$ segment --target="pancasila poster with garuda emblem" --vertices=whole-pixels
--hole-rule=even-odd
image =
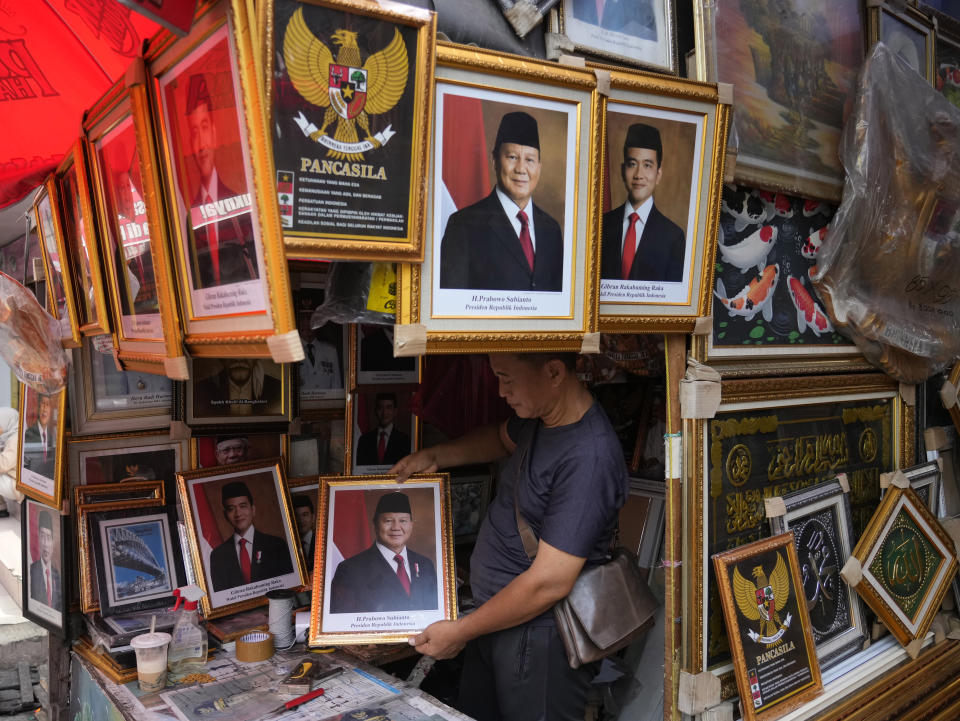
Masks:
[[[744,720],[749,721],[776,718],[821,692],[822,687],[819,669],[792,533],[784,533],[769,539],[759,541],[713,556]]]
[[[397,260],[422,260],[422,213],[425,184],[425,163],[432,81],[435,14],[396,3],[362,3],[351,0],[274,0],[272,32],[268,43],[272,139],[278,204],[288,256]]]

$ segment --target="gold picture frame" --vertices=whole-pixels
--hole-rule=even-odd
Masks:
[[[901,397],[899,384],[882,373],[829,376],[723,380],[720,405],[713,418],[684,420],[684,465],[687,481],[684,485],[683,582],[685,590],[682,637],[683,669],[695,674],[708,670],[721,678],[724,698],[736,693],[715,583],[708,563],[710,555],[769,535],[763,498],[768,495],[782,495],[846,471],[850,484],[854,537],[860,533],[880,501],[879,474],[910,464],[914,456],[914,409]],[[809,453],[815,461],[789,464],[799,452],[804,459]]]
[[[91,185],[97,210],[99,254],[104,263],[105,281],[109,289],[113,340],[119,365],[124,369],[144,371],[180,380],[188,378],[168,243],[168,231],[160,195],[161,181],[157,173],[154,138],[149,112],[142,61],[133,63],[125,76],[111,87],[87,113],[83,127],[90,149]]]
[[[587,70],[447,43],[438,43],[432,140],[431,184],[423,264],[399,264],[397,311],[397,327],[396,354],[409,355],[426,352],[504,352],[530,350],[580,350],[584,334],[597,331],[599,174],[601,145],[600,101],[595,74]],[[529,198],[533,197],[532,220],[538,251],[523,249],[521,218],[515,228],[491,186],[490,164],[501,124],[510,136],[522,129],[527,141],[543,147],[546,161],[531,158],[538,181],[512,192],[526,197],[523,214],[530,210]],[[497,236],[496,252],[470,238],[485,233]]]
[[[767,538],[713,556],[728,635],[731,639],[735,672],[744,721],[764,721],[777,718],[822,693],[822,681],[792,532]],[[759,633],[752,624],[759,623]]]
[[[80,339],[78,329],[76,299],[69,257],[65,252],[64,231],[63,220],[60,209],[60,200],[54,176],[50,175],[46,179],[35,196],[32,211],[34,215],[40,239],[40,245],[47,285],[49,308],[60,327],[60,340],[65,348],[79,347]]]
[[[875,43],[882,40],[894,52],[929,82],[935,84],[936,71],[935,66],[935,25],[922,11],[910,6],[897,6],[891,3],[869,3],[867,7],[867,28],[868,48],[872,48]]]
[[[17,490],[38,501],[59,510],[63,498],[65,478],[64,456],[64,446],[66,419],[66,388],[54,394],[41,394],[28,385],[22,384],[18,408],[19,416],[16,486]]]
[[[700,318],[711,315],[715,244],[720,211],[727,139],[731,117],[731,101],[717,85],[664,77],[635,71],[610,70],[610,92],[601,100],[604,145],[602,181],[608,185],[611,209],[602,216],[600,241],[599,324],[601,332],[691,332]],[[623,168],[629,127],[653,128],[662,147],[657,160],[659,196],[645,188],[640,193],[654,200],[637,245],[637,253],[627,278],[623,279],[621,253],[625,208],[631,208]],[[657,235],[645,240],[647,230]]]
[[[373,4],[356,0],[266,0],[262,12],[266,30],[262,38],[266,113],[271,133],[267,143],[276,172],[274,195],[280,208],[287,254],[294,258],[393,261],[419,261],[423,259],[424,216],[436,34],[436,13],[392,1]],[[327,190],[336,195],[346,193],[354,198],[344,214],[337,204],[323,203]],[[343,68],[341,92],[333,84],[341,82],[335,68]]]
[[[296,530],[282,459],[278,458],[271,461],[259,461],[177,473],[178,496],[186,523],[190,557],[196,576],[196,583],[205,592],[200,604],[205,618],[217,617],[267,604],[266,591],[285,588],[300,589],[306,581],[306,571],[299,544],[295,542]],[[255,529],[249,555],[249,570],[242,569],[238,556],[239,543],[231,541],[237,528],[228,513],[245,526],[244,532]],[[220,523],[217,506],[237,500],[238,511],[224,507]],[[238,507],[248,500],[247,509]],[[223,496],[236,491],[236,496]]]
[[[456,619],[457,613],[449,474],[415,474],[403,484],[396,483],[395,475],[321,477],[316,535],[322,542],[317,544],[313,575],[313,590],[308,644],[312,646],[333,644],[402,643],[434,621]],[[370,563],[380,563],[389,572],[389,567],[374,541],[373,532],[364,537],[362,531],[370,526],[383,496],[404,493],[414,523],[404,539],[405,566],[411,591],[401,597],[391,592],[400,591],[400,585],[379,584],[378,594],[352,592],[355,572],[367,577],[364,568]],[[350,548],[335,531],[341,525],[358,532]],[[428,530],[417,530],[416,523],[426,515]],[[407,547],[407,540],[419,546],[421,554]],[[385,503],[386,508],[401,508],[402,502]],[[353,623],[361,623],[364,630],[357,630]],[[382,511],[401,515],[400,511]]]
[[[150,41],[144,56],[166,206],[170,215],[169,236],[185,333],[184,344],[193,357],[266,357],[285,364],[303,359],[295,322],[272,171],[257,76],[253,64],[253,35],[243,1],[200,4],[189,35],[182,38],[163,30]]]
[[[945,594],[949,591],[958,567],[954,542],[912,489],[891,486],[852,553],[861,568],[861,579],[853,587],[900,643],[905,646],[926,634]]]
[[[421,442],[422,421],[412,410],[413,397],[418,386],[406,384],[367,386],[352,390],[348,395],[345,418],[344,473],[355,476],[385,474],[401,458],[418,450]],[[379,406],[393,400],[393,414],[388,418],[384,417],[393,427],[384,444],[383,459],[379,458],[379,439],[376,432],[380,422]]]

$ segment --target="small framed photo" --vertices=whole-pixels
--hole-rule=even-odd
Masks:
[[[178,491],[187,526],[193,565],[197,572],[197,582],[206,594],[201,601],[205,618],[220,616],[266,604],[266,591],[302,587],[306,577],[302,558],[296,539],[296,526],[280,458],[270,462],[260,461],[220,468],[197,470],[178,474]]]
[[[185,421],[195,432],[215,433],[219,430],[235,429],[256,424],[259,430],[270,428],[285,432],[291,419],[290,365],[277,363],[267,358],[195,358],[192,362],[191,380],[184,385],[184,395],[175,402],[174,419]]]
[[[315,478],[305,478],[290,481],[290,494],[296,525],[297,535],[308,578],[312,578],[316,551],[317,525],[317,513],[319,506],[319,480]]]
[[[935,518],[939,518],[945,514],[945,501],[940,466],[937,461],[931,461],[898,471],[908,479],[911,488],[925,506]],[[881,474],[880,480],[881,494],[885,492],[890,486],[895,473]]]
[[[606,132],[604,195],[610,199],[602,218],[600,264],[600,329],[609,332],[692,329],[698,317],[710,315],[712,304],[711,283],[715,244],[707,241],[716,235],[722,192],[722,172],[731,105],[721,100],[717,86],[683,80],[664,81],[639,72],[612,71],[610,94],[603,103]]]
[[[596,332],[598,218],[600,157],[599,97],[593,71],[440,43],[437,52],[431,186],[424,263],[399,266],[397,322],[423,325],[427,333],[427,351],[520,351],[534,348],[581,349],[583,333]]]
[[[891,486],[883,497],[866,530],[853,550],[851,561],[856,558],[861,570],[861,579],[853,587],[900,643],[905,646],[926,634],[945,594],[950,588],[958,566],[954,544],[950,537],[912,489]]]
[[[677,73],[675,12],[673,0],[608,0],[599,4],[593,0],[561,0],[558,14],[559,32],[567,36],[576,50],[610,58],[619,62],[644,65],[664,73]]]
[[[770,531],[775,535],[789,531],[793,536],[801,573],[801,585],[809,615],[811,628],[819,662],[822,668],[829,668],[862,649],[867,635],[867,626],[858,596],[840,575],[840,571],[853,549],[854,539],[848,494],[839,480],[831,479],[782,495],[785,514],[770,518]]]
[[[476,473],[453,475],[450,480],[452,517],[454,539],[457,544],[474,542],[485,514],[491,497],[493,481],[490,467]]]
[[[665,510],[665,484],[661,481],[654,481],[638,478],[631,478],[629,495],[619,514],[619,544],[636,553],[640,567],[651,570],[659,564],[664,537]]]
[[[174,497],[176,472],[187,468],[188,457],[186,440],[174,440],[166,433],[139,432],[119,435],[87,437],[70,436],[67,442],[68,468],[72,482],[80,486],[119,483],[127,484],[142,481],[162,481],[167,496]]]
[[[357,0],[270,0],[265,9],[266,81],[276,194],[288,256],[300,258],[417,261],[422,259],[425,176],[432,100],[436,13],[396,2],[371,4]],[[348,204],[332,198],[350,198]]]
[[[63,444],[66,406],[66,389],[51,395],[39,393],[27,384],[21,384],[19,411],[19,440],[17,482],[17,489],[26,495],[59,510],[63,494],[64,462]]]
[[[871,3],[868,7],[868,34],[870,48],[879,40],[885,44],[914,70],[932,84],[935,84],[935,68],[934,25],[924,13],[913,7],[898,7],[891,3]]]
[[[153,128],[150,120],[145,85],[131,73],[111,88],[85,115],[84,129],[89,148],[91,179],[98,223],[99,255],[104,265],[105,281],[110,296],[111,324],[119,364],[125,369],[161,374],[176,379],[186,379],[188,371],[182,345],[182,335],[176,303],[173,269],[167,241],[168,234],[160,197],[161,185],[153,152]]]
[[[73,352],[74,361],[69,380],[71,419],[71,434],[76,435],[100,434],[170,428],[174,381],[165,376],[136,370],[118,370],[109,335],[83,339],[82,346]]]
[[[297,321],[304,352],[304,360],[297,364],[299,404],[301,415],[313,416],[317,410],[343,408],[345,404],[349,339],[349,325],[329,321],[316,328],[311,327],[313,312],[323,301],[324,291],[322,286],[308,284],[302,273],[299,283],[299,288],[294,291],[294,303],[297,310]]]
[[[70,557],[65,548],[69,536],[66,519],[56,510],[28,498],[22,502],[21,510],[22,566],[23,570],[22,589],[22,609],[25,617],[41,625],[57,635],[64,635],[66,630],[69,562]]]
[[[287,455],[287,463],[288,473],[291,479],[306,478],[315,478],[320,475],[340,475],[346,472],[345,465],[346,450],[345,435],[345,421],[343,416],[337,416],[301,424],[299,435],[289,435],[289,449]]]
[[[764,721],[777,718],[822,693],[822,682],[792,533],[784,533],[768,539],[753,542],[713,556],[713,560],[733,662],[744,721]]]
[[[173,591],[187,583],[177,529],[176,510],[170,505],[155,508],[124,509],[90,512],[88,518],[91,548],[96,567],[100,614],[106,616],[127,612],[171,607],[174,602]]]
[[[65,253],[64,229],[60,212],[59,194],[54,177],[50,175],[41,186],[35,197],[33,210],[39,230],[43,260],[52,314],[58,322],[60,330],[60,339],[64,347],[78,347],[80,339],[78,328],[76,303],[69,261]]]
[[[188,36],[180,38],[164,30],[152,39],[145,52],[160,159],[169,182],[164,187],[171,219],[170,244],[176,265],[186,347],[195,356],[271,356],[276,363],[300,360],[287,274],[275,188],[270,173],[259,78],[254,73],[254,41],[245,17],[238,22],[230,2],[199,9]]]
[[[419,474],[400,485],[388,476],[320,478],[320,507],[316,534],[324,542],[316,547],[309,645],[383,643],[402,642],[435,621],[456,618],[453,547],[450,508],[449,480],[447,474]]]
[[[360,324],[354,324],[352,338],[352,357],[355,365],[354,384],[358,386],[384,384],[410,383],[415,384],[420,382],[420,358],[416,356],[394,357],[394,331],[392,326]]]
[[[79,332],[83,335],[109,334],[110,330],[109,310],[106,297],[106,289],[98,254],[100,245],[88,173],[88,145],[83,137],[71,146],[55,173],[57,192],[60,200],[64,247],[63,252],[71,272],[71,278],[76,298],[76,313]]]
[[[348,405],[351,421],[348,439],[350,451],[350,472],[355,475],[384,473],[395,463],[418,448],[420,423],[412,410],[412,401],[416,387],[404,386],[385,386],[373,388],[363,388],[351,394]]]
[[[240,433],[227,433],[222,435],[195,437],[191,439],[191,467],[195,469],[272,459],[284,454],[284,436],[280,434]]]

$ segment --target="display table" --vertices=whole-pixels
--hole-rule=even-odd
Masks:
[[[136,681],[124,684],[114,683],[84,658],[72,653],[70,718],[76,721],[195,721],[214,719],[234,721],[254,721],[268,717],[273,721],[322,721],[326,719],[351,719],[349,712],[362,709],[368,713],[356,718],[373,718],[387,714],[392,721],[471,721],[467,717],[418,689],[345,653],[312,654],[299,644],[292,651],[276,653],[271,659],[253,664],[237,661],[232,650],[223,652],[208,663],[201,680],[169,686],[159,694],[143,694]],[[342,674],[321,682],[326,693],[292,710],[270,716],[270,710],[299,694],[278,692],[277,684],[307,656],[324,663],[328,662],[345,668]]]

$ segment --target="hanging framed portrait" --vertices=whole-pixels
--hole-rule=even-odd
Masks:
[[[305,358],[297,364],[295,372],[298,380],[297,391],[301,416],[312,417],[323,414],[326,409],[344,408],[347,386],[350,325],[327,321],[317,327],[313,327],[313,313],[324,301],[328,274],[302,272],[290,275],[298,328]]]
[[[125,369],[164,375],[174,379],[186,379],[188,372],[181,342],[182,334],[174,290],[173,268],[167,242],[167,229],[159,194],[161,186],[158,174],[141,61],[136,61],[126,76],[115,84],[86,114],[83,128],[90,145],[91,177],[100,240],[99,255],[103,263],[111,311],[111,327],[120,365]]]
[[[64,229],[60,212],[59,194],[54,177],[50,175],[41,186],[34,201],[33,211],[39,231],[43,261],[52,314],[57,319],[60,329],[60,339],[66,348],[78,347],[79,341],[77,310],[70,264],[64,252],[65,246]]]
[[[65,547],[69,537],[67,519],[56,510],[28,498],[22,501],[21,510],[22,567],[24,571],[22,581],[22,609],[24,616],[61,637],[66,631],[69,580],[70,556]]]
[[[935,58],[934,25],[924,13],[913,7],[900,7],[886,3],[871,4],[868,7],[868,25],[867,30],[871,48],[878,41],[884,42],[893,52],[930,83],[935,85]]]
[[[351,423],[348,435],[349,461],[347,465],[352,475],[382,474],[387,472],[397,461],[418,449],[420,439],[420,420],[413,412],[412,404],[416,386],[376,386],[362,388],[351,393],[348,403],[348,412]]]
[[[63,495],[64,477],[64,438],[66,403],[66,390],[51,394],[41,394],[26,384],[21,384],[19,415],[17,489],[26,495],[59,510]]]
[[[385,384],[419,384],[421,359],[413,356],[394,357],[394,327],[386,325],[352,324],[351,343],[351,361],[353,365],[353,372],[351,376],[352,386],[359,386]]]
[[[346,454],[345,421],[342,414],[334,414],[324,418],[301,424],[299,433],[288,437],[289,447],[287,454],[287,462],[288,474],[291,480],[315,478],[320,475],[339,475],[346,472],[345,463]]]
[[[692,330],[698,318],[711,315],[714,243],[708,241],[715,237],[720,209],[724,158],[731,111],[729,99],[725,102],[716,86],[691,81],[657,78],[637,72],[610,71],[610,93],[602,103],[606,140],[603,185],[604,211],[601,226],[600,275],[600,329],[607,332]]]
[[[284,455],[284,436],[277,433],[252,433],[236,432],[210,436],[191,437],[191,468],[195,469],[270,459]]]
[[[457,618],[448,475],[444,474],[416,474],[400,485],[393,477],[383,476],[328,478],[321,477],[316,537],[324,541],[316,546],[309,645],[384,643],[404,642],[434,621]]]
[[[185,332],[185,345],[194,357],[269,356],[276,362],[293,362],[302,358],[300,341],[296,332],[275,193],[270,177],[269,149],[265,146],[261,99],[252,57],[254,40],[243,3],[222,2],[201,7],[186,38],[162,31],[151,40],[145,55],[148,71],[167,200],[171,218],[170,236]]]
[[[89,178],[88,144],[83,137],[73,144],[56,170],[55,179],[62,215],[61,220],[64,246],[63,255],[71,272],[71,280],[75,293],[78,330],[83,335],[109,334],[110,330],[110,319],[104,279],[98,252],[97,225]]]
[[[397,330],[413,338],[426,331],[426,351],[467,351],[580,350],[584,333],[596,331],[597,285],[597,217],[600,156],[596,76],[590,71],[440,42],[437,52],[431,183],[424,264],[399,265],[397,322],[417,327]],[[405,337],[396,340],[397,355],[410,355]]]

